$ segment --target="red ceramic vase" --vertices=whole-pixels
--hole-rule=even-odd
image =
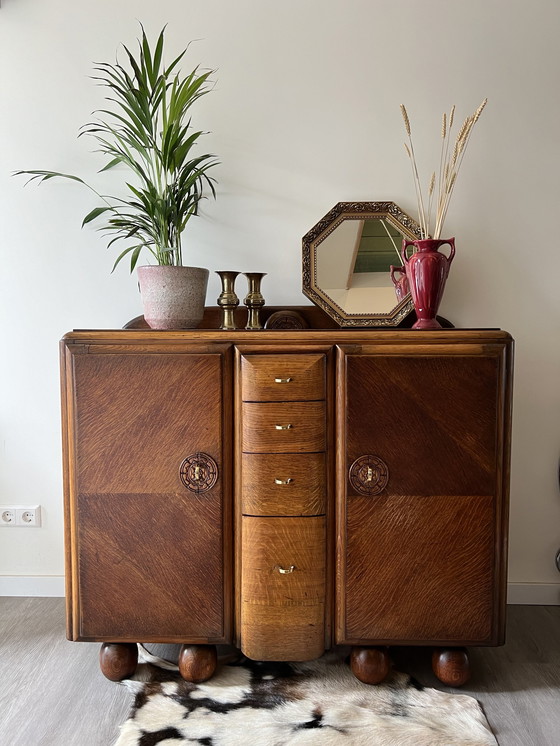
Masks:
[[[413,329],[427,330],[432,329],[440,329],[441,326],[436,317],[443,293],[450,266],[455,254],[455,238],[449,239],[422,239],[411,241],[403,240],[401,253],[417,317]],[[448,245],[450,249],[449,257],[439,251],[442,245]],[[411,245],[415,251],[408,257],[407,250]]]
[[[397,299],[399,303],[409,294],[409,286],[407,277],[405,267],[397,267],[393,265],[390,265],[390,276],[394,286]],[[397,274],[401,276],[397,278]]]

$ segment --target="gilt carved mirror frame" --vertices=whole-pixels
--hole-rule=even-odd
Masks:
[[[356,239],[349,242],[353,244],[341,248],[333,245],[333,234],[338,227],[340,236],[348,226],[356,234],[357,225],[344,225],[349,221],[360,221],[361,226],[372,221],[379,222],[393,245],[390,263],[397,267],[403,265],[397,254],[404,236],[411,241],[422,237],[420,228],[414,219],[404,212],[393,202],[375,202],[339,202],[302,238],[302,291],[309,299],[323,310],[342,327],[397,327],[414,310],[410,293],[399,301],[390,278],[388,259],[386,265],[386,271],[376,271],[368,275],[376,280],[371,287],[367,286],[367,271],[360,276],[360,304],[349,300],[352,288],[352,277],[357,277],[356,272],[357,257],[360,252]],[[341,258],[340,271],[336,272],[343,287],[334,291],[321,284],[321,277],[326,274],[321,268],[321,259],[332,258],[335,250],[337,261]],[[388,297],[394,298],[394,304]]]

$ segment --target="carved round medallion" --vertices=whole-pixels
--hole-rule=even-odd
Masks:
[[[379,457],[371,455],[364,455],[355,460],[349,470],[349,479],[352,486],[358,493],[365,495],[376,495],[383,491],[388,483],[389,473],[387,465]]]
[[[277,329],[298,330],[308,328],[308,323],[300,313],[290,310],[283,310],[272,313],[265,323],[265,329]]]
[[[215,461],[209,455],[199,452],[190,455],[183,461],[180,467],[180,477],[186,488],[195,493],[201,493],[210,490],[216,483],[218,476],[218,467]]]

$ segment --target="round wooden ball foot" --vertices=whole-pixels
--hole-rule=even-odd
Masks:
[[[217,653],[216,646],[212,645],[182,645],[179,655],[178,666],[179,664],[179,671],[183,679],[193,683],[200,683],[209,679],[215,672],[217,665]]]
[[[105,677],[112,681],[120,681],[133,675],[136,669],[138,658],[138,648],[136,643],[103,643],[100,649],[99,658],[101,671]]]
[[[446,648],[433,650],[432,659],[432,668],[434,673],[441,682],[449,686],[458,687],[466,683],[470,677],[470,665],[467,650],[461,647],[456,648]]]
[[[350,665],[352,672],[357,679],[366,684],[376,684],[382,682],[390,672],[391,664],[387,649],[382,647],[353,647],[351,652],[350,661]]]

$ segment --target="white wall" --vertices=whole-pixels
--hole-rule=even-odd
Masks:
[[[198,103],[197,124],[212,131],[205,144],[220,157],[218,198],[190,230],[190,261],[214,269],[267,270],[263,290],[269,304],[302,303],[300,272],[301,238],[338,200],[393,200],[413,214],[415,205],[398,104],[406,103],[426,181],[436,162],[441,112],[456,102],[461,120],[487,95],[490,101],[474,133],[447,222],[447,233],[456,236],[458,250],[440,312],[460,327],[505,327],[517,342],[512,478],[510,579],[519,591],[516,598],[557,601],[560,577],[553,563],[560,541],[560,501],[557,476],[560,441],[559,392],[560,354],[558,284],[560,275],[558,238],[560,100],[558,95],[560,4],[555,0],[390,0],[204,0],[127,0],[78,3],[71,0],[2,0],[0,13],[0,315],[2,334],[0,504],[39,502],[44,506],[44,528],[33,530],[0,529],[0,591],[17,592],[30,588],[17,576],[60,576],[63,572],[60,441],[57,340],[70,328],[116,328],[141,312],[135,281],[124,266],[110,275],[114,256],[94,229],[79,230],[82,216],[95,205],[88,193],[64,182],[25,187],[9,173],[19,168],[49,168],[78,173],[104,185],[95,172],[101,163],[76,132],[101,102],[101,91],[88,79],[94,60],[112,60],[119,43],[134,44],[140,19],[152,36],[167,22],[169,50],[177,51],[196,38],[187,61],[218,68],[216,90]],[[214,304],[219,284],[213,278],[208,300]]]

